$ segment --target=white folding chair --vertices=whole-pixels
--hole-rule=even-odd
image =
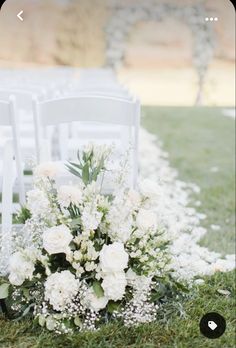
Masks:
[[[4,147],[4,151],[3,160],[1,164],[0,173],[0,189],[2,193],[1,212],[0,237],[0,273],[5,274],[7,267],[7,263],[11,253],[11,243],[12,223],[14,210],[13,207],[13,188],[14,182],[16,178],[16,173],[14,160],[14,156],[13,145],[11,141],[7,141]]]
[[[19,132],[21,144],[21,151],[23,159],[26,163],[28,158],[35,157],[36,153],[34,135],[35,134],[34,130],[33,113],[33,92],[17,89],[5,89],[1,88],[0,91],[0,100],[8,101],[11,95],[15,97],[15,102],[19,128]],[[5,129],[4,134],[7,138],[11,137],[11,129],[7,128],[9,129]],[[0,153],[2,149],[4,144],[3,137],[0,141]]]
[[[9,101],[0,101],[0,126],[6,126],[11,127],[12,131],[12,137],[14,152],[15,163],[16,163],[17,180],[19,195],[19,200],[21,204],[25,204],[25,190],[24,185],[23,166],[21,154],[20,138],[19,133],[19,127],[16,112],[15,98],[13,96],[9,98]]]
[[[132,166],[131,171],[132,181],[132,185],[136,186],[138,169],[138,140],[140,117],[140,105],[138,101],[132,101],[115,98],[98,96],[78,96],[58,99],[42,102],[34,101],[34,113],[36,136],[35,134],[38,163],[43,160],[40,149],[42,149],[45,143],[44,139],[47,139],[47,128],[51,126],[60,126],[64,124],[69,124],[74,122],[98,124],[119,126],[127,128],[126,139],[122,139],[124,147],[128,148],[131,141],[132,145],[131,151],[132,153]],[[64,134],[63,153],[61,157],[62,161],[68,159],[68,134]]]

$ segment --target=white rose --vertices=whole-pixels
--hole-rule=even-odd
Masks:
[[[149,210],[144,209],[140,209],[137,215],[136,220],[137,227],[141,230],[143,230],[156,229],[157,225],[157,217],[155,213]]]
[[[104,291],[104,295],[110,300],[112,300],[116,301],[121,300],[124,294],[125,294],[125,290],[127,283],[126,277],[124,272],[119,272],[117,273],[109,274],[107,275],[103,278],[102,287]]]
[[[79,187],[68,185],[63,185],[59,187],[58,192],[58,200],[59,204],[63,207],[68,208],[70,204],[72,204],[78,206],[82,201],[82,192]]]
[[[111,272],[118,272],[122,271],[127,267],[129,258],[128,254],[125,250],[123,244],[119,242],[115,242],[112,244],[108,245],[104,245],[101,251],[100,252],[100,262],[101,268],[104,273]]]
[[[71,272],[67,270],[61,272],[57,272],[50,275],[45,282],[45,299],[53,306],[54,310],[63,311],[65,308],[73,299],[77,295],[79,288],[79,282]]]
[[[108,298],[104,296],[98,297],[96,295],[93,289],[94,288],[89,288],[87,292],[86,291],[86,296],[84,300],[84,303],[86,307],[96,312],[97,312],[102,309],[105,308],[108,302]]]
[[[47,198],[44,193],[40,190],[39,189],[36,189],[28,191],[27,196],[27,207],[33,215],[42,215],[47,214],[50,208],[50,204]]]
[[[59,225],[48,229],[44,231],[43,236],[43,246],[46,251],[51,255],[51,254],[64,253],[68,253],[68,247],[73,238],[73,237],[68,227],[64,225]]]
[[[25,280],[28,279],[32,280],[34,270],[35,270],[34,262],[32,260],[26,259],[25,255],[20,252],[16,252],[10,257],[9,268],[10,275],[9,276],[9,280],[11,284],[18,286],[22,285]]]

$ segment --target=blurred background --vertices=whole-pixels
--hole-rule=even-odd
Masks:
[[[211,106],[233,106],[235,102],[235,29],[235,17],[233,5],[229,0],[208,0],[204,1],[190,0],[118,0],[21,0],[7,0],[1,9],[0,24],[0,68],[22,68],[64,65],[80,68],[109,67],[115,68],[120,81],[129,87],[132,92],[138,94],[143,105],[192,105],[196,103]],[[24,22],[20,21],[16,16],[23,9]],[[217,21],[205,21],[206,17],[217,17]]]

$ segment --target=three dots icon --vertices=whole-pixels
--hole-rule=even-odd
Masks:
[[[205,21],[212,21],[210,22],[214,21],[218,21],[218,17],[207,17],[206,16]]]

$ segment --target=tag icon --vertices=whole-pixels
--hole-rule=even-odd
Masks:
[[[213,321],[208,321],[208,327],[213,331],[216,329],[218,325]]]
[[[218,313],[214,312],[209,312],[211,313],[206,313],[201,319],[199,323],[200,331],[204,336],[210,339],[216,339],[223,335],[226,329],[226,322],[223,316]]]

